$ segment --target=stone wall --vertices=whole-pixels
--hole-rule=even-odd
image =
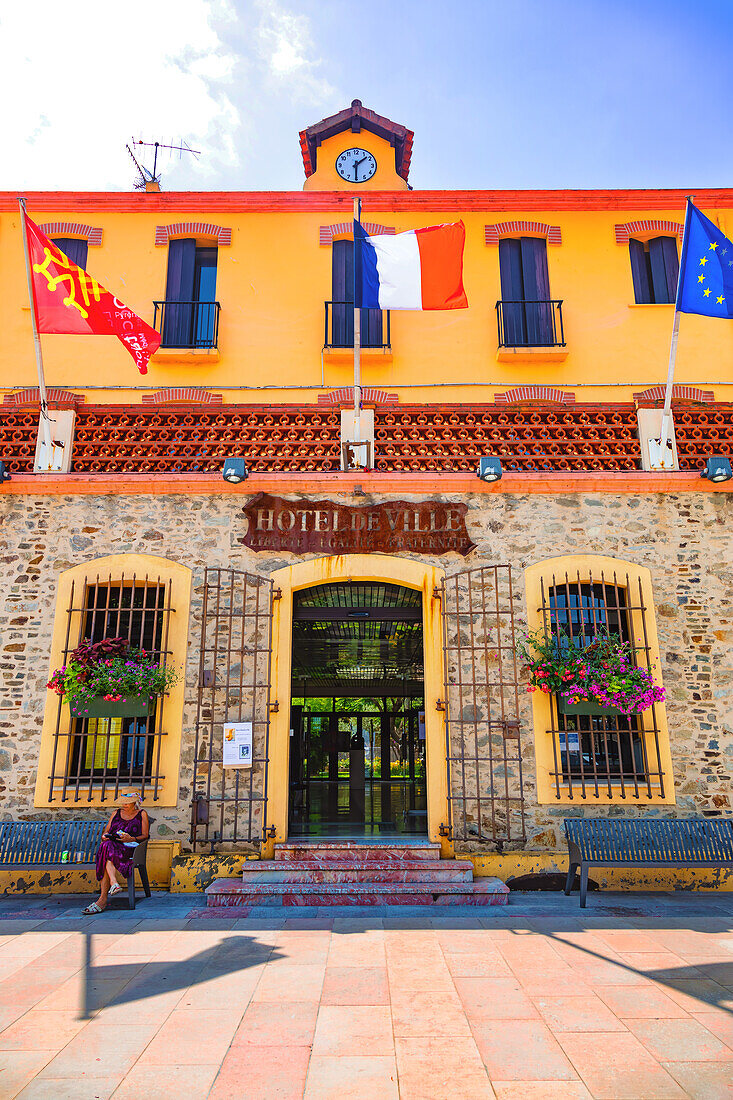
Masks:
[[[468,505],[467,526],[477,548],[465,559],[453,553],[431,560],[451,573],[482,564],[512,563],[521,628],[525,611],[522,569],[542,559],[573,553],[604,554],[644,565],[652,571],[678,805],[652,811],[667,814],[730,814],[733,761],[733,495],[702,493],[639,495],[586,494],[529,495],[501,494],[434,497]],[[194,570],[178,808],[155,810],[157,834],[187,843],[199,637],[201,579],[204,566],[230,566],[264,574],[298,559],[289,554],[256,553],[242,546],[244,497],[236,496],[17,496],[5,491],[0,501],[0,818],[25,818],[59,813],[33,809],[36,763],[45,699],[57,580],[64,569],[112,553],[151,553],[185,563]],[[528,695],[522,697],[521,708],[528,849],[562,848],[561,821],[567,806],[537,806],[533,738]],[[352,497],[333,496],[339,503],[362,506],[389,499],[381,495]],[[651,812],[625,806],[611,808],[610,813]]]

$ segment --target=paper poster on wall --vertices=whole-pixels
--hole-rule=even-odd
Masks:
[[[579,733],[570,731],[566,732],[560,731],[558,734],[560,748],[561,752],[578,753],[580,750],[580,742]]]
[[[237,723],[226,723],[223,727],[223,767],[231,767],[248,768],[252,766],[253,743],[252,722],[239,722]]]
[[[418,712],[418,734],[420,742],[425,740],[425,711],[423,710]]]

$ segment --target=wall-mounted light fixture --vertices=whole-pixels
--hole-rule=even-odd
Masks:
[[[0,485],[5,481],[10,480],[11,476],[4,462],[0,461]]]
[[[224,480],[233,484],[237,484],[247,479],[248,475],[245,458],[233,457],[225,459],[222,474]]]
[[[723,482],[731,479],[733,472],[730,459],[726,456],[714,455],[707,459],[705,470],[701,473],[701,477],[706,478],[713,482]]]
[[[498,457],[480,457],[477,473],[478,478],[486,482],[493,482],[501,479],[503,473],[501,461]]]

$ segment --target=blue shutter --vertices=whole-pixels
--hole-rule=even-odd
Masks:
[[[550,304],[549,279],[546,249],[546,241],[541,238],[522,237],[520,243],[524,290],[527,343],[533,346],[544,346],[553,344],[552,308]]]
[[[648,304],[652,302],[651,285],[644,246],[641,241],[631,238],[629,242],[629,251],[635,299],[636,304]]]
[[[178,239],[169,242],[165,314],[162,339],[163,346],[174,347],[191,347],[193,337],[193,309],[196,247],[195,239]]]
[[[508,346],[521,346],[527,343],[524,309],[524,288],[522,274],[522,261],[520,240],[505,237],[499,241],[499,254],[504,344]]]
[[[649,240],[649,251],[653,296],[652,300],[656,303],[671,303],[675,301],[679,264],[676,239],[672,237],[659,237]]]
[[[341,240],[333,242],[332,251],[332,345],[352,348],[354,341],[353,320],[354,282],[354,257],[353,240]],[[369,309],[365,308],[360,311],[361,335],[361,347],[383,346],[382,311],[378,309]]]
[[[66,255],[71,262],[86,270],[87,261],[88,243],[86,239],[70,238],[52,238],[53,243]]]

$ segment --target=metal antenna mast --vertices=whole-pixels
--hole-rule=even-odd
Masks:
[[[127,150],[136,166],[139,176],[135,183],[136,189],[143,189],[149,183],[160,183],[157,167],[159,150],[166,149],[172,151],[178,151],[180,160],[184,152],[192,154],[198,159],[202,151],[191,148],[187,142],[181,140],[180,144],[176,145],[159,142],[146,142],[141,139],[132,139],[130,144],[125,145]],[[140,147],[154,149],[154,155],[152,171],[143,166],[135,155],[130,145]]]

